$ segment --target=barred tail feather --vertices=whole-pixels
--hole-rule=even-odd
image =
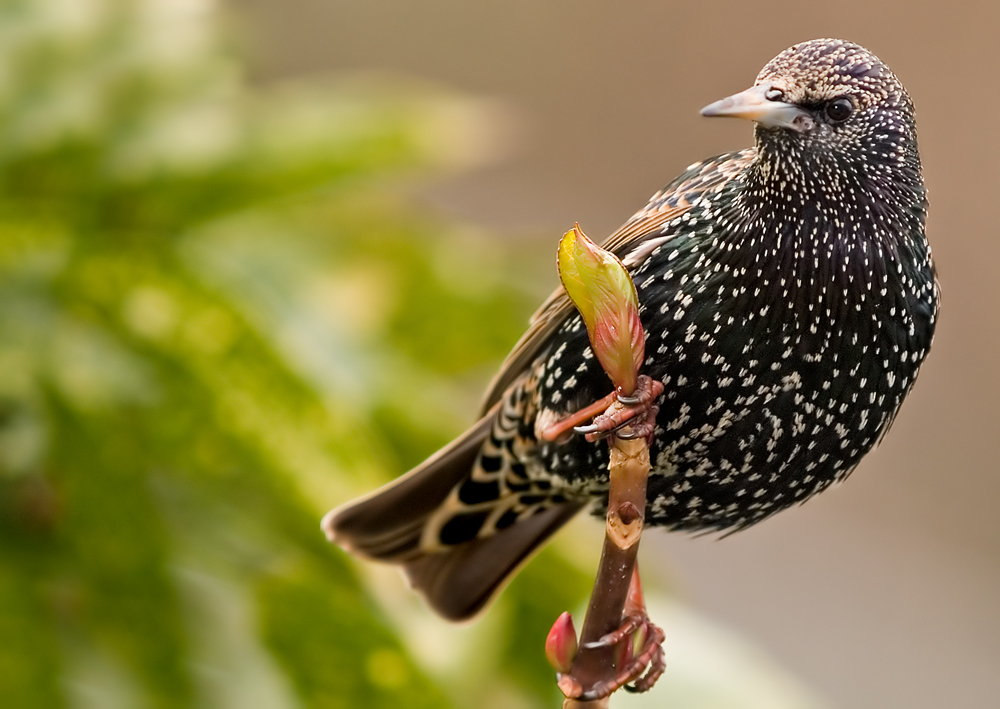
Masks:
[[[582,508],[582,503],[568,502],[540,510],[538,513],[491,536],[472,540],[441,552],[421,554],[404,564],[404,571],[412,587],[420,592],[435,611],[448,620],[457,621],[469,619],[484,609],[514,575],[533,555],[547,539]]]
[[[494,419],[497,406],[461,436],[411,471],[370,494],[331,511],[323,518],[322,527],[330,541],[350,552],[370,559],[395,563],[402,563],[421,553],[419,548],[423,529],[428,519],[446,499],[456,485],[468,476]]]
[[[543,505],[535,504],[519,511],[516,522],[501,529],[493,527],[489,532],[452,545],[424,544],[425,530],[429,525],[437,530],[443,517],[461,513],[460,509],[453,510],[456,486],[469,478],[479,453],[497,420],[498,405],[458,439],[410,472],[371,494],[332,511],[323,518],[322,527],[331,541],[356,554],[371,559],[401,565],[413,588],[421,593],[434,610],[449,620],[462,620],[472,617],[484,608],[535,550],[582,507],[582,503],[563,499]],[[517,495],[496,500],[506,508],[515,503]]]

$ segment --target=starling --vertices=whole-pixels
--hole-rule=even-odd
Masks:
[[[927,205],[910,98],[896,76],[868,50],[843,40],[822,39],[791,46],[764,67],[752,88],[705,107],[703,115],[748,118],[755,122],[755,146],[691,165],[607,240],[604,246],[622,259],[636,283],[647,341],[643,373],[664,384],[652,438],[645,524],[687,531],[739,531],[844,479],[887,432],[931,345],[940,293],[924,228]],[[482,418],[460,438],[387,487],[328,514],[322,526],[333,541],[364,557],[401,564],[415,589],[445,618],[462,619],[477,613],[538,546],[584,506],[603,515],[608,502],[607,448],[571,433],[548,443],[541,432],[610,392],[610,384],[591,350],[584,324],[559,290],[539,310],[485,395]]]

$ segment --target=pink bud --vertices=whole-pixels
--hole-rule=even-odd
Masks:
[[[570,612],[564,612],[557,619],[549,632],[545,645],[545,653],[550,664],[559,672],[567,672],[570,668],[577,652],[578,642],[572,618]]]

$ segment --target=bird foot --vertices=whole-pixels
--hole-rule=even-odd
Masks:
[[[633,570],[625,604],[623,617],[619,627],[594,641],[582,644],[579,651],[588,651],[603,648],[615,648],[613,668],[611,672],[617,671],[612,677],[600,677],[588,683],[573,675],[573,668],[569,672],[557,674],[557,684],[566,696],[581,702],[598,700],[608,696],[620,688],[635,694],[649,691],[665,670],[666,666],[662,645],[665,638],[664,631],[653,623],[647,614],[637,565]]]
[[[613,647],[617,649],[615,666],[619,670],[613,677],[597,681],[586,688],[570,673],[558,674],[558,683],[565,693],[579,701],[591,701],[601,699],[624,687],[627,692],[640,693],[650,690],[663,673],[666,667],[662,645],[665,633],[643,612],[625,617],[620,627],[596,641],[582,646],[588,649],[603,647]]]
[[[609,684],[608,694],[623,686],[628,691],[640,693],[649,690],[665,670],[665,661],[662,646],[665,637],[662,629],[655,625],[644,612],[625,617],[620,627],[594,643],[595,646],[618,646],[620,655],[617,665],[620,669],[618,674]]]
[[[625,440],[643,438],[650,439],[655,429],[655,420],[658,409],[654,402],[663,391],[664,384],[645,375],[639,375],[636,391],[630,396],[618,395],[606,410],[594,418],[590,425],[574,427],[576,432],[584,435],[588,442],[594,442],[614,436]]]

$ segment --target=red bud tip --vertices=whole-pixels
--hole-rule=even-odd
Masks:
[[[545,645],[546,657],[553,668],[560,672],[567,672],[571,666],[578,649],[578,642],[571,614],[565,611],[556,621],[549,632]]]

